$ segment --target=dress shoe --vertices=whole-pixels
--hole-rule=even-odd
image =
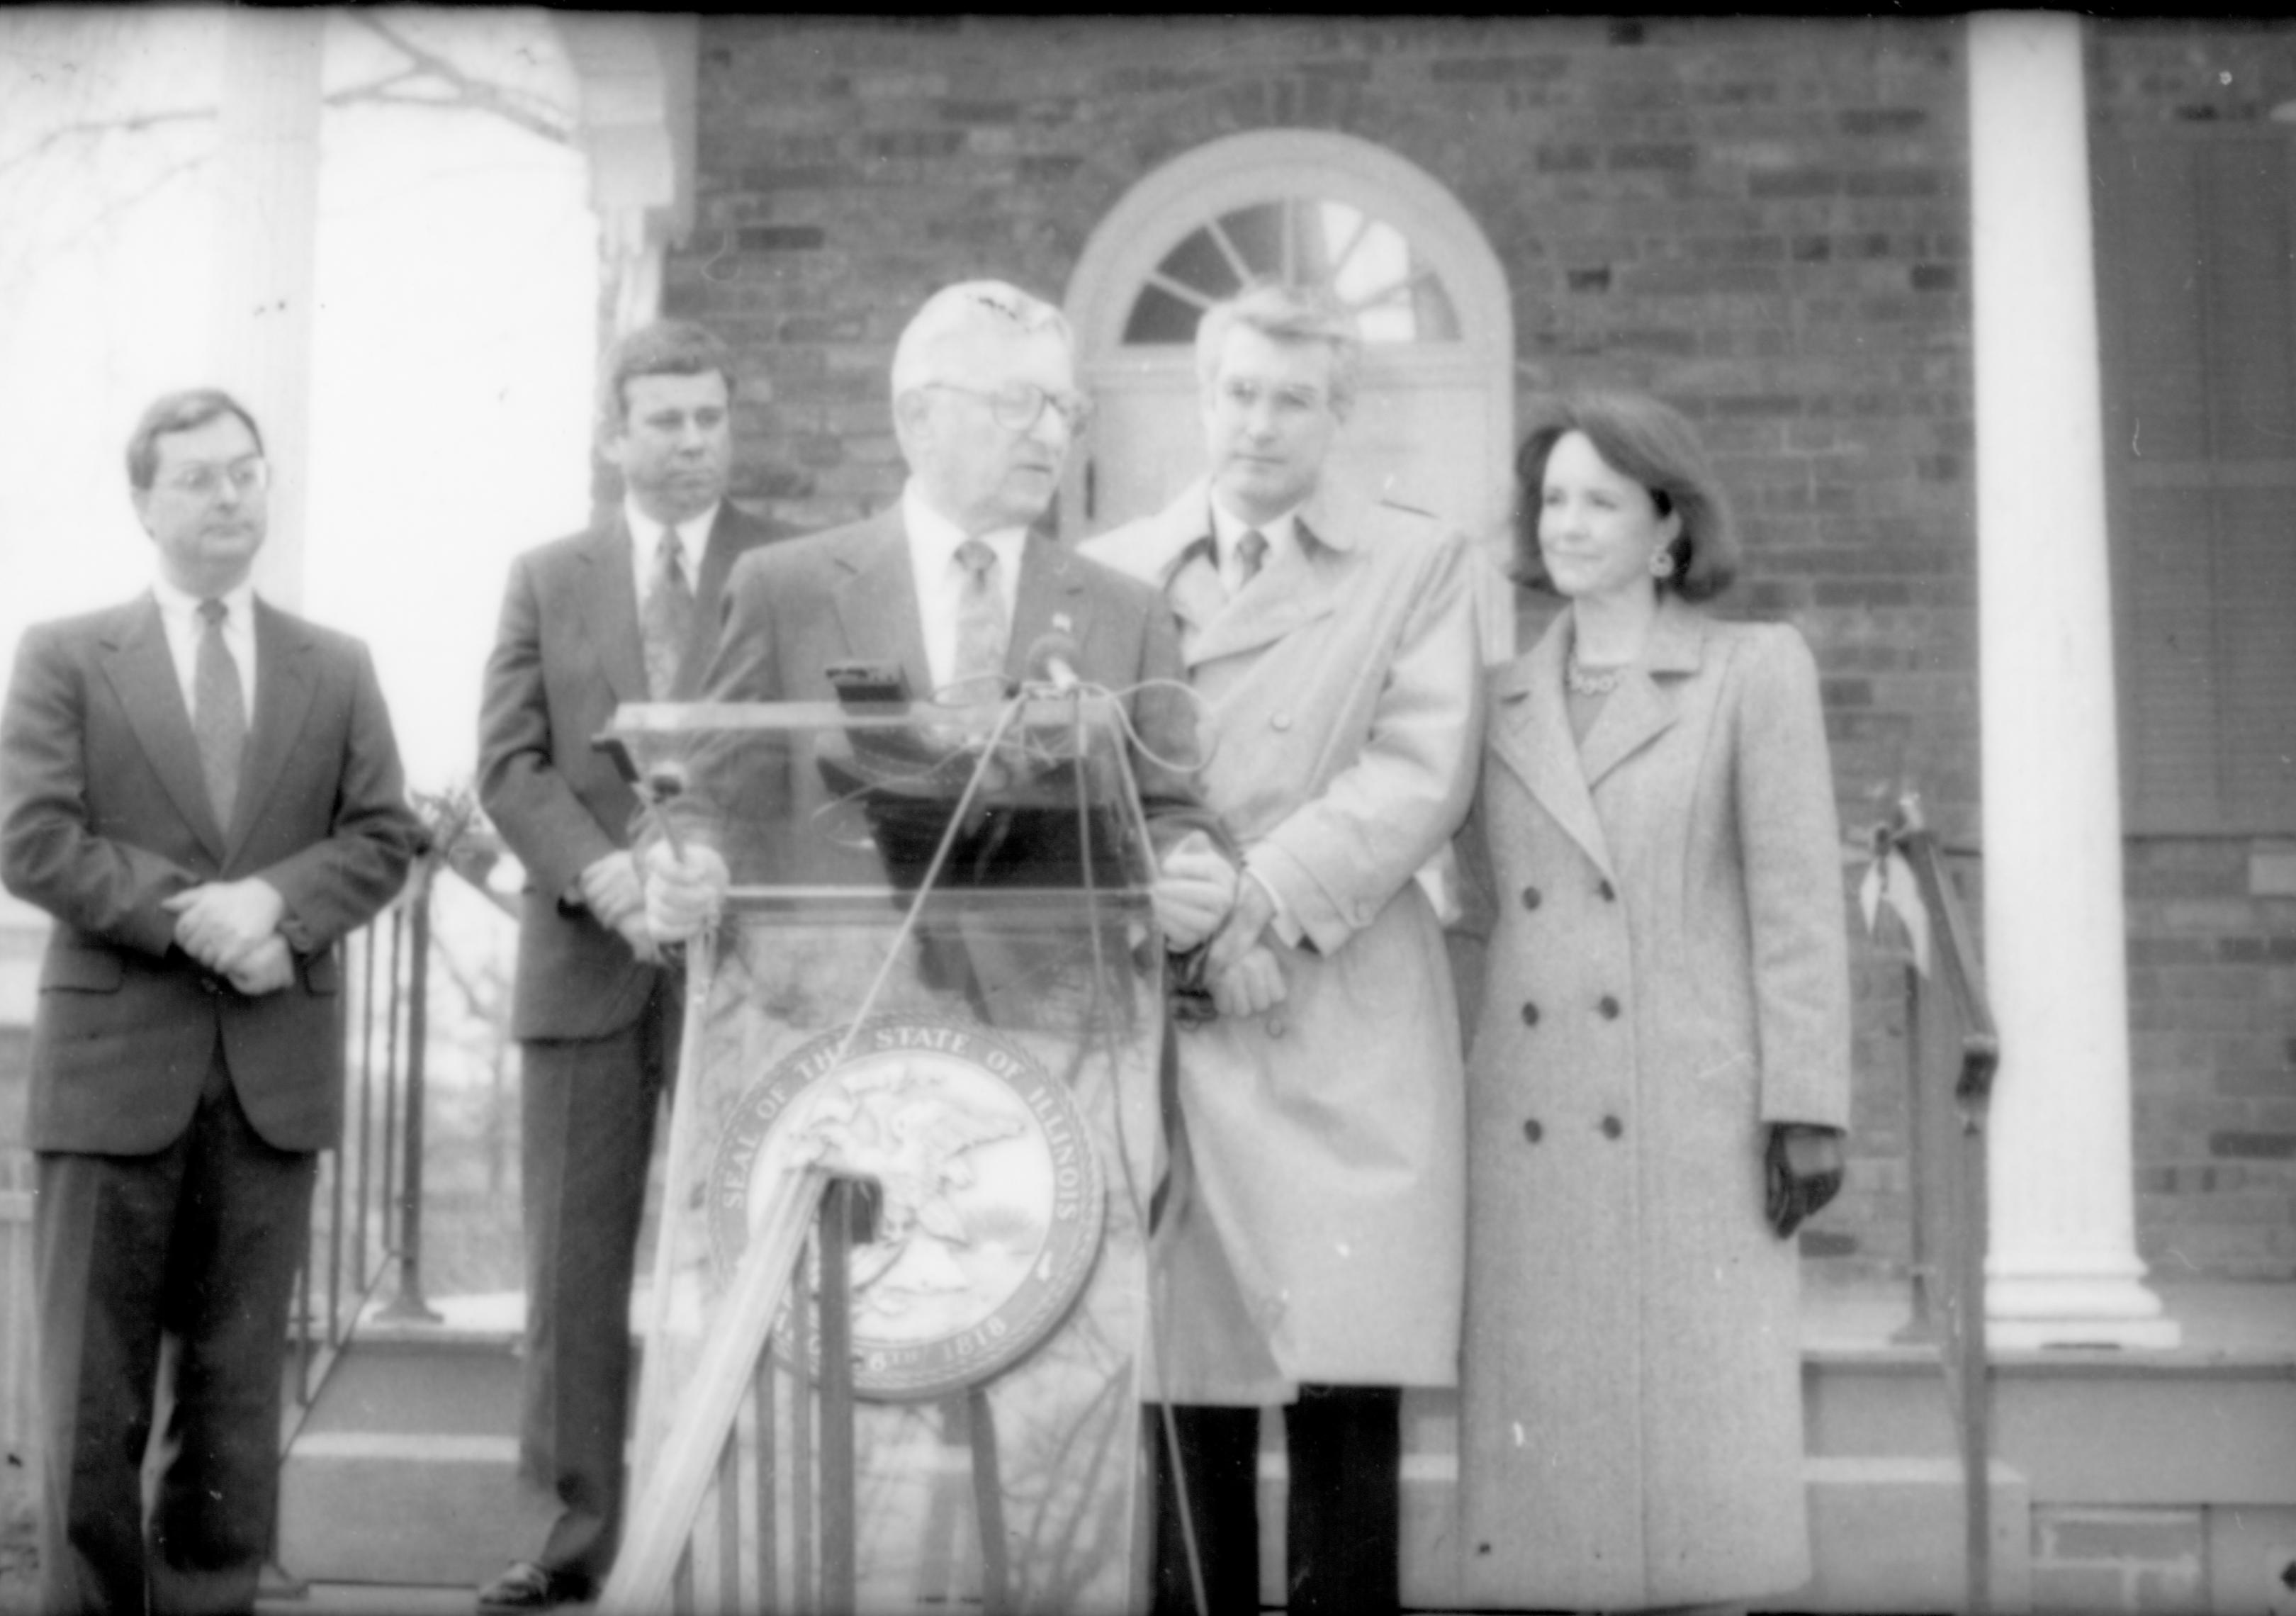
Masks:
[[[496,1616],[500,1613],[545,1612],[565,1605],[586,1603],[594,1593],[588,1579],[572,1573],[554,1572],[531,1562],[519,1560],[479,1590],[476,1607],[480,1616]]]

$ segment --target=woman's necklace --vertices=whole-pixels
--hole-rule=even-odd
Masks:
[[[1574,645],[1566,661],[1565,677],[1567,688],[1571,693],[1585,696],[1608,695],[1619,686],[1626,669],[1624,665],[1590,670],[1580,664]]]

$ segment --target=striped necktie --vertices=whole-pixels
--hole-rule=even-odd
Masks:
[[[233,823],[248,726],[244,693],[240,669],[223,633],[228,609],[222,600],[211,598],[201,601],[196,611],[202,623],[196,652],[193,686],[193,724],[208,792],[220,828],[228,833]]]
[[[964,540],[954,553],[965,575],[959,595],[953,685],[961,689],[961,699],[993,699],[1002,692],[1002,677],[1009,630],[1004,600],[996,578],[997,555],[983,540],[974,537]]]
[[[676,529],[665,525],[641,619],[650,696],[657,702],[676,699],[686,693],[676,688],[695,620],[695,601],[685,574]]]
[[[1241,575],[1237,592],[1249,586],[1259,571],[1264,562],[1268,542],[1264,535],[1257,529],[1250,529],[1239,537],[1237,550]]]

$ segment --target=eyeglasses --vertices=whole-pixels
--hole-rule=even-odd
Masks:
[[[243,497],[266,488],[269,480],[268,463],[259,456],[250,456],[230,463],[194,463],[171,468],[158,480],[168,490],[202,500],[214,497],[226,479],[236,494]]]
[[[984,390],[945,381],[922,383],[925,388],[955,391],[987,400],[994,421],[1005,429],[1018,432],[1033,429],[1048,406],[1059,414],[1072,435],[1080,436],[1087,430],[1094,414],[1091,400],[1082,395],[1065,392],[1054,394],[1029,382],[1014,381],[995,390]]]

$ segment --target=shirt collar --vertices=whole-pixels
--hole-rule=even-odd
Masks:
[[[200,603],[209,597],[222,600],[226,609],[228,627],[251,628],[254,593],[250,578],[216,596],[196,595],[185,591],[163,576],[155,576],[152,586],[154,596],[162,611],[177,614],[188,619],[195,617]]]
[[[1016,525],[972,536],[929,503],[913,478],[903,488],[901,513],[919,578],[937,576],[952,563],[956,551],[968,537],[977,537],[988,545],[1004,566],[1007,577],[1016,576],[1026,529]]]
[[[676,524],[677,541],[688,582],[696,577],[708,537],[718,513],[720,504],[713,504],[702,513]],[[643,565],[652,566],[666,524],[644,513],[627,493],[624,501],[624,518],[636,551]]]
[[[1237,545],[1245,531],[1258,530],[1267,543],[1263,561],[1273,559],[1278,553],[1295,546],[1300,506],[1296,506],[1265,522],[1250,523],[1230,512],[1213,495],[1209,501],[1217,564],[1226,570],[1233,566]]]

